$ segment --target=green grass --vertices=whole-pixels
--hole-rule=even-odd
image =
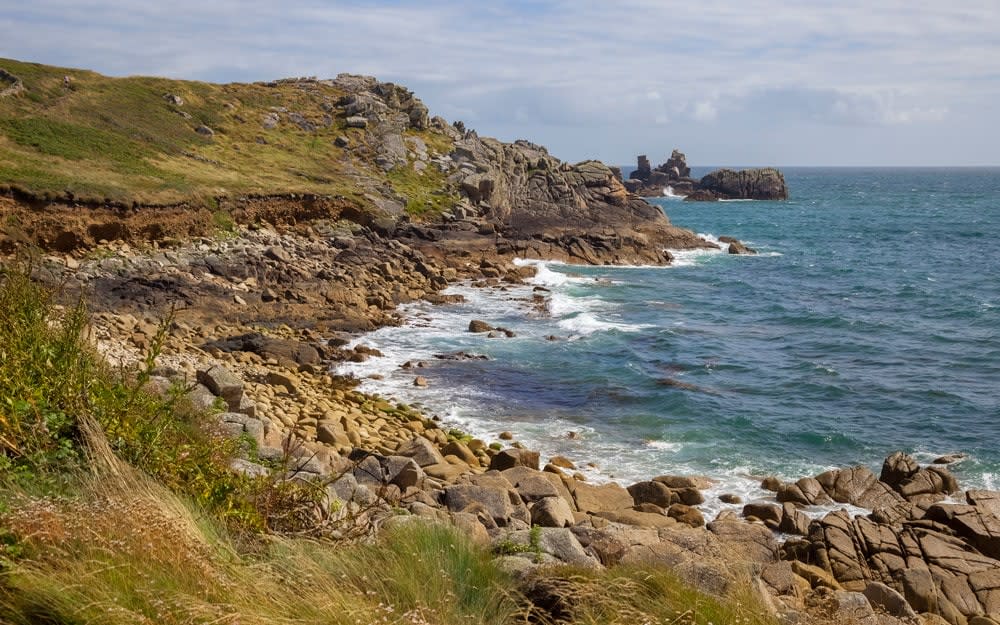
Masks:
[[[0,67],[23,79],[25,90],[21,95],[0,99],[0,187],[14,188],[30,195],[51,199],[73,194],[76,199],[157,205],[197,201],[201,198],[254,194],[304,193],[345,196],[363,206],[369,189],[390,183],[409,198],[408,209],[415,215],[438,213],[457,197],[448,193],[443,175],[436,171],[420,174],[410,169],[392,179],[372,163],[374,151],[365,132],[346,128],[343,115],[325,110],[344,94],[336,88],[317,84],[302,88],[289,81],[272,87],[261,84],[215,84],[147,77],[109,78],[92,72],[0,59]],[[302,115],[316,125],[315,131],[302,130],[283,115],[277,127],[266,130],[260,122],[278,106]],[[434,131],[407,131],[407,136],[419,136],[433,155],[450,152],[452,140]],[[340,134],[348,134],[357,150],[342,150],[332,142]],[[194,131],[201,124],[214,130],[214,137],[204,137]],[[180,96],[185,103],[178,107],[165,100],[165,93]],[[63,83],[64,75],[72,78],[68,88]]]
[[[768,616],[758,600],[749,591],[741,590],[726,598],[714,597],[697,591],[663,567],[641,566],[619,566],[604,572],[567,568],[555,571],[537,581],[534,592],[543,589],[546,597],[556,600],[558,609],[563,613],[567,621],[579,625],[630,625],[636,623],[667,623],[679,625],[775,625],[774,619]]]
[[[0,346],[0,484],[38,494],[62,493],[73,488],[90,450],[85,432],[89,423],[96,423],[114,455],[157,479],[161,484],[188,497],[235,528],[256,532],[273,522],[265,511],[305,502],[310,493],[297,491],[294,486],[244,478],[228,470],[228,461],[238,451],[240,442],[213,434],[210,414],[189,409],[181,396],[182,386],[166,398],[144,392],[164,330],[160,332],[141,369],[121,372],[108,366],[89,343],[86,335],[89,318],[83,300],[65,308],[55,305],[56,293],[31,279],[29,264],[0,267]]]
[[[406,207],[407,214],[420,218],[428,218],[439,214],[455,205],[459,199],[457,193],[448,190],[445,174],[430,164],[423,172],[416,172],[411,163],[406,167],[397,167],[388,173],[388,179],[395,191],[407,198]]]
[[[120,466],[115,473],[89,481],[73,501],[21,497],[0,517],[0,521],[20,542],[17,562],[0,581],[0,621],[7,623],[158,623],[324,624],[387,623],[513,623],[521,604],[508,576],[499,570],[488,554],[451,529],[421,522],[388,531],[375,544],[334,546],[298,539],[276,539],[252,553],[241,553],[224,528],[203,517],[197,509],[152,482]]]

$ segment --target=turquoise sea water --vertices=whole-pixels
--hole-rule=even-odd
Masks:
[[[674,223],[711,236],[733,235],[760,251],[754,258],[714,253],[682,253],[672,268],[603,268],[542,264],[536,283],[551,290],[545,312],[530,305],[531,285],[505,292],[458,287],[469,301],[448,307],[411,306],[408,326],[384,329],[363,340],[384,350],[387,356],[349,369],[362,376],[378,371],[386,378],[366,381],[364,388],[423,405],[447,420],[488,438],[506,429],[547,453],[566,453],[582,463],[594,462],[593,477],[626,481],[674,471],[717,478],[718,488],[755,497],[758,478],[771,473],[793,479],[831,467],[862,463],[877,469],[886,454],[901,448],[925,460],[956,451],[969,456],[953,467],[964,487],[1000,487],[1000,169],[785,169],[792,198],[785,202],[686,203],[669,199],[658,200]],[[463,331],[473,317],[514,329],[516,339],[490,339]],[[405,360],[424,360],[429,389],[412,388],[413,374],[397,368]],[[489,361],[436,361],[431,355],[458,350],[488,355]]]

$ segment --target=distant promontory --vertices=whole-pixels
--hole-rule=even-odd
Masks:
[[[637,167],[623,183],[630,192],[645,197],[660,197],[671,194],[682,195],[689,201],[711,201],[723,199],[779,200],[787,199],[788,192],[783,174],[775,168],[755,168],[739,170],[723,169],[715,170],[698,180],[690,177],[690,168],[687,164],[685,155],[675,148],[669,160],[653,169],[647,156],[641,154],[637,159]]]

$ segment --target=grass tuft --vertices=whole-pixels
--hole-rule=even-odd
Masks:
[[[603,571],[565,567],[537,575],[528,585],[527,593],[540,613],[536,618],[542,622],[569,623],[578,625],[777,625],[754,594],[743,588],[724,598],[708,595],[685,583],[665,567],[622,565]]]
[[[512,623],[520,608],[508,577],[498,570],[487,554],[447,527],[418,523],[390,531],[376,544],[337,547],[305,540],[275,539],[262,551],[242,556],[225,531],[173,494],[124,466],[90,480],[73,501],[20,496],[0,520],[20,542],[21,559],[0,584],[0,620],[9,623],[155,623],[167,625],[193,623],[290,624],[419,623],[448,625],[462,623]]]
[[[164,397],[144,391],[170,319],[165,320],[139,371],[113,370],[96,352],[87,337],[88,315],[83,299],[68,307],[57,306],[55,292],[32,280],[30,262],[0,269],[0,347],[0,483],[41,494],[56,494],[72,488],[80,471],[88,467],[85,428],[92,422],[106,439],[110,454],[151,475],[168,488],[192,498],[195,503],[237,528],[251,532],[266,529],[274,518],[288,519],[288,506],[301,506],[318,496],[287,482],[248,479],[229,470],[229,462],[240,450],[241,441],[216,434],[210,413],[192,410],[183,399],[183,387]]]

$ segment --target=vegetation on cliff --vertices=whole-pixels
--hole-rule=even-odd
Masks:
[[[661,209],[627,193],[615,170],[593,160],[572,165],[549,155],[545,148],[525,141],[503,143],[434,116],[408,89],[368,77],[343,74],[332,80],[297,78],[250,84],[215,84],[144,77],[110,78],[95,73],[0,59],[0,69],[19,80],[20,89],[0,96],[0,217],[9,222],[32,222],[28,238],[43,246],[69,252],[104,240],[155,241],[202,236],[212,228],[252,222],[261,215],[246,214],[247,204],[261,198],[287,202],[278,220],[294,224],[301,216],[349,219],[417,242],[444,241],[473,253],[499,250],[494,233],[508,241],[503,252],[589,263],[670,263],[664,250],[712,246],[690,231],[672,226]],[[85,206],[100,223],[81,223],[80,207]]]

